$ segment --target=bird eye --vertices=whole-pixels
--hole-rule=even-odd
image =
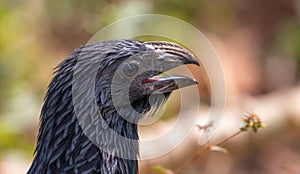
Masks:
[[[138,73],[139,68],[138,63],[134,61],[135,62],[130,62],[124,65],[123,70],[123,72],[126,76],[131,77]]]

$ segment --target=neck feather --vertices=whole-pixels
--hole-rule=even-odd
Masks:
[[[72,100],[72,72],[65,74],[68,70],[60,70],[56,75],[50,84],[41,113],[41,119],[39,131],[37,147],[35,153],[35,158],[28,172],[29,173],[81,173],[85,172],[92,173],[108,173],[133,174],[138,173],[138,165],[137,161],[138,153],[138,144],[136,140],[126,144],[122,144],[111,137],[103,137],[103,130],[97,129],[102,123],[98,120],[105,120],[104,125],[108,125],[115,133],[129,139],[138,140],[137,125],[128,122],[118,115],[116,111],[112,111],[101,113],[101,116],[105,119],[90,119],[88,114],[83,116],[90,120],[86,123],[91,125],[91,133],[98,136],[98,140],[102,140],[101,143],[111,147],[112,152],[107,153],[93,143],[85,133],[79,123],[74,111]],[[112,155],[116,152],[121,152],[130,153],[133,158],[129,159],[125,159]],[[109,108],[100,106],[104,111]]]

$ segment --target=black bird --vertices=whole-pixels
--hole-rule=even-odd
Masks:
[[[142,42],[134,40],[110,40],[97,43],[84,45],[76,50],[56,68],[55,75],[50,84],[41,110],[39,132],[35,156],[28,173],[32,174],[73,173],[134,174],[138,173],[138,136],[137,123],[146,114],[153,113],[166,101],[173,90],[192,85],[197,84],[192,78],[181,76],[165,76],[159,75],[166,71],[183,64],[199,64],[192,53],[180,46],[169,42]]]

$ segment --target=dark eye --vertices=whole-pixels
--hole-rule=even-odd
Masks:
[[[139,69],[138,63],[134,61],[135,62],[130,62],[124,65],[123,70],[123,72],[126,76],[131,77],[137,74]]]

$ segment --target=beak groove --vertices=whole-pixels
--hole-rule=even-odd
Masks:
[[[182,64],[194,64],[198,66],[200,66],[200,64],[194,55],[188,50],[176,44],[168,42],[160,41],[156,41],[152,42],[144,42],[145,46],[151,49],[161,53],[166,54],[166,56],[170,55],[172,57],[179,60],[177,61],[181,61]]]
[[[165,72],[178,66],[186,64],[192,64],[200,66],[200,64],[195,56],[188,50],[176,44],[168,42],[156,41],[152,42],[144,42],[144,43],[148,50],[152,50],[162,56],[158,57],[161,61],[157,61],[162,64],[156,65],[161,68],[161,72]],[[199,84],[196,80],[192,78],[183,76],[170,76],[154,76],[147,79],[142,82],[142,84],[146,90],[145,90],[147,94],[155,94],[170,93],[175,90],[193,85]]]

